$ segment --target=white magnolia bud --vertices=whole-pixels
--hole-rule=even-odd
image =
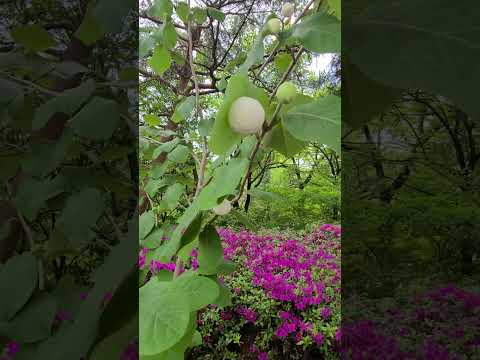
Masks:
[[[281,13],[284,17],[291,17],[294,13],[294,4],[292,3],[286,3],[282,6]]]
[[[244,135],[254,134],[260,130],[265,120],[265,112],[261,104],[258,100],[248,97],[240,97],[234,101],[230,108],[228,119],[231,129],[235,132]]]
[[[225,199],[222,203],[213,208],[214,213],[221,216],[226,215],[231,211],[232,207],[231,203],[229,200]]]
[[[273,35],[275,35],[279,33],[281,29],[282,24],[281,21],[277,18],[272,18],[267,22],[266,27],[269,33]]]

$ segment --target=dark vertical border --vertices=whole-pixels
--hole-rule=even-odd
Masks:
[[[480,337],[478,315],[480,307],[480,292],[479,189],[480,149],[479,145],[480,109],[476,96],[480,73],[478,60],[480,53],[479,20],[473,14],[479,11],[478,3],[472,1],[456,2],[431,0],[382,2],[343,0],[342,57],[343,82],[342,161],[342,356],[346,359],[420,358],[425,359],[475,359],[480,357]]]
[[[138,255],[138,13],[136,1],[89,1],[57,1],[3,2],[0,6],[0,295],[0,359],[138,359],[138,278],[136,266]]]

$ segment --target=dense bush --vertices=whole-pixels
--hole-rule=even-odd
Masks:
[[[237,265],[237,270],[231,275],[223,277],[224,284],[233,291],[231,305],[224,308],[210,307],[199,316],[199,323],[204,345],[195,349],[194,359],[273,359],[282,358],[297,359],[309,354],[313,358],[320,356],[327,358],[335,358],[334,352],[339,334],[337,330],[340,322],[340,227],[325,225],[315,231],[299,239],[277,235],[261,236],[242,231],[237,233],[229,229],[218,229],[223,241],[225,258],[234,261]]]
[[[465,289],[454,285],[443,285],[419,292],[410,290],[396,300],[389,298],[383,300],[358,298],[353,300],[356,304],[350,304],[349,309],[354,309],[357,316],[353,315],[342,323],[342,353],[346,359],[420,359],[431,360],[478,359],[480,355],[480,295],[478,291]]]

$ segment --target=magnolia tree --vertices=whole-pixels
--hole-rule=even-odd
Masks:
[[[159,0],[140,4],[140,100],[142,123],[140,130],[140,246],[149,250],[142,252],[141,262],[162,264],[160,271],[141,270],[140,275],[140,356],[146,359],[181,359],[188,349],[202,342],[197,327],[197,312],[211,304],[221,307],[229,305],[231,295],[218,279],[219,275],[232,273],[234,265],[224,259],[220,239],[214,226],[217,218],[232,213],[241,221],[246,218],[237,210],[248,192],[247,185],[251,176],[273,152],[292,157],[314,142],[338,151],[340,142],[340,99],[294,81],[295,75],[306,71],[307,62],[319,54],[340,52],[340,20],[339,1],[324,1],[318,0],[291,2],[243,1],[187,1]],[[186,264],[193,248],[198,248],[198,268],[190,269]],[[161,269],[174,268],[173,273]]]

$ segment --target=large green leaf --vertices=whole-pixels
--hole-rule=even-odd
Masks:
[[[339,53],[341,48],[341,25],[337,18],[324,12],[319,12],[308,16],[300,23],[294,26],[293,29],[292,36],[297,37],[305,48],[316,53]]]
[[[194,311],[199,310],[214,302],[218,297],[220,293],[219,288],[217,283],[209,278],[189,273],[191,274],[184,274],[173,281],[172,286],[176,289],[182,290],[190,304],[190,311]]]
[[[245,96],[251,97],[256,99],[263,105],[264,109],[268,109],[268,98],[266,94],[262,89],[258,88],[251,84],[246,74],[239,73],[231,77],[229,81],[223,101],[222,105],[217,114],[213,128],[209,144],[210,149],[215,153],[219,155],[222,155],[243,138],[243,136],[234,132],[230,127],[228,120],[228,116],[230,107],[235,100],[240,97]]]
[[[152,68],[156,73],[157,74],[161,76],[165,71],[169,69],[172,60],[169,52],[167,48],[162,46],[157,46],[154,51],[154,53],[152,57],[149,61],[149,63]]]
[[[101,192],[95,189],[90,188],[81,191],[70,196],[62,212],[57,221],[55,231],[64,235],[74,247],[82,246],[94,237],[94,233],[91,229],[96,223],[99,218],[103,213],[105,206]]]
[[[155,1],[153,5],[149,10],[150,14],[161,19],[165,19],[171,16],[171,15],[173,11],[173,5],[171,1],[172,0],[155,0]]]
[[[119,117],[120,115],[118,105],[115,101],[99,97],[94,97],[90,102],[85,105],[79,113],[78,112],[71,121],[71,126],[77,134],[86,138],[93,140],[106,140],[110,138],[117,127],[119,123]]]
[[[71,115],[84,103],[89,99],[95,89],[95,82],[92,80],[88,80],[76,88],[64,91],[59,95],[41,105],[36,112],[33,122],[33,129],[41,129],[55,113],[63,113]]]
[[[30,25],[26,25],[17,27],[12,31],[11,35],[14,41],[29,50],[35,52],[43,51],[55,45],[55,42],[51,35],[43,28],[37,24]]]
[[[140,240],[142,240],[147,237],[149,233],[150,233],[155,225],[155,215],[153,211],[149,211],[144,213],[139,217],[139,230]]]
[[[447,97],[472,116],[478,118],[480,111],[477,93],[480,70],[478,63],[480,56],[480,40],[478,24],[478,3],[463,1],[453,3],[447,0],[426,0],[419,2],[413,2],[406,0],[392,2],[382,2],[370,6],[357,16],[353,17],[351,24],[345,27],[344,35],[347,45],[345,55],[364,73],[372,79],[392,88],[419,89]]]
[[[139,306],[139,351],[141,355],[154,355],[167,350],[180,341],[187,331],[190,318],[190,306],[182,291],[176,292],[171,290],[171,286],[168,282],[154,281],[151,280],[139,290],[140,297]]]
[[[199,240],[198,260],[199,264],[199,271],[201,274],[212,275],[217,273],[219,267],[223,262],[223,250],[220,238],[214,226],[209,225],[200,233]]]
[[[0,322],[0,335],[13,339],[21,343],[33,343],[48,338],[51,334],[51,330],[58,306],[57,301],[53,296],[47,293],[43,293],[36,296],[9,322]]]
[[[248,165],[248,159],[244,158],[234,158],[229,161],[229,163],[218,168],[214,171],[213,179],[201,192],[198,199],[200,206],[202,210],[210,210],[218,204],[218,199],[224,196],[234,193],[242,177],[246,172]]]
[[[179,145],[175,147],[175,149],[168,154],[168,160],[169,160],[176,163],[184,163],[188,160],[190,153],[190,151],[188,147],[184,145]]]
[[[11,319],[27,302],[37,286],[38,278],[36,258],[30,253],[24,253],[24,254],[13,257],[1,268],[0,273],[0,302],[0,321],[7,321]]]
[[[282,123],[286,130],[298,139],[304,141],[314,141],[328,146],[337,151],[340,151],[341,135],[341,101],[339,97],[333,95],[329,95],[314,102],[293,107],[283,116]]]
[[[162,203],[165,204],[165,209],[170,210],[174,209],[177,206],[178,202],[185,191],[185,187],[181,184],[180,183],[176,183],[167,188],[162,198]]]

